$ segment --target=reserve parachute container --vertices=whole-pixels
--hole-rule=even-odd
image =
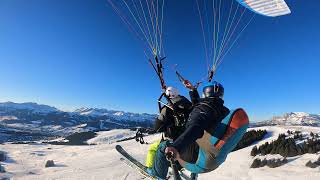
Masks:
[[[210,172],[214,170],[220,166],[225,160],[228,154],[234,149],[245,133],[248,127],[249,123],[249,119],[247,113],[243,109],[239,108],[240,109],[233,110],[214,128],[208,131],[204,131],[204,135],[196,141],[199,146],[199,152],[197,160],[195,163],[191,163],[179,160],[181,166],[195,174]]]

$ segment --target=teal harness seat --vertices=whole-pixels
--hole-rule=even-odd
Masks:
[[[193,173],[204,173],[212,171],[221,165],[225,160],[228,154],[234,149],[245,133],[248,127],[249,121],[247,114],[243,109],[239,108],[240,109],[233,110],[213,129],[209,132],[205,131],[203,136],[196,141],[199,146],[199,152],[197,161],[194,164],[186,162],[180,163],[182,166]]]

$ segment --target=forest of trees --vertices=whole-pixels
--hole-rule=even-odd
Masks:
[[[0,161],[5,161],[6,160],[6,156],[5,152],[1,151],[0,152]]]
[[[62,141],[56,141],[44,142],[46,143],[56,145],[88,145],[86,141],[90,139],[95,137],[97,134],[97,133],[89,131],[90,132],[77,132],[73,134],[66,137],[65,138],[66,142]]]
[[[316,160],[318,161],[311,162],[313,161],[308,161],[306,164],[306,166],[312,168],[316,168],[320,166],[320,157]]]
[[[277,139],[277,140],[271,142],[271,143],[267,142],[262,145],[258,147],[254,146],[251,152],[251,156],[273,154],[279,154],[283,156],[284,157],[291,157],[304,154],[307,153],[311,153],[313,154],[319,151],[320,151],[320,139],[318,139],[319,135],[318,134],[310,133],[310,138],[303,139],[303,135],[298,131],[294,132],[288,131],[288,137],[284,134],[280,134]],[[300,143],[298,145],[295,140],[305,140]]]
[[[3,161],[7,160],[6,159],[6,153],[2,151],[0,151],[0,162]],[[0,165],[0,173],[4,173],[5,171],[4,167],[1,165],[1,162]]]
[[[263,139],[264,137],[267,133],[267,131],[265,130],[251,130],[247,132],[246,132],[240,141],[237,145],[235,149],[232,151],[234,151],[247,147],[251,145],[255,142],[257,142]]]
[[[264,159],[262,160],[258,158],[256,159],[255,159],[250,167],[251,168],[258,168],[262,167],[267,166],[271,168],[275,168],[280,166],[288,162],[286,158],[280,159],[269,159],[271,160]]]

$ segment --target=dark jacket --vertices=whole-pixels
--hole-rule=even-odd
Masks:
[[[160,115],[156,118],[154,129],[158,132],[164,132],[165,136],[170,138],[171,139],[175,140],[185,129],[185,123],[183,123],[187,120],[192,109],[192,104],[186,97],[182,96],[177,96],[179,97],[173,98],[171,100],[173,104],[173,108],[175,112],[175,115],[173,111],[173,110],[166,106],[164,106],[161,110]],[[177,123],[176,121],[178,121],[178,125]]]
[[[198,155],[198,146],[196,140],[202,137],[205,131],[209,132],[230,113],[229,109],[224,106],[224,101],[220,98],[199,98],[199,93],[195,90],[190,91],[190,96],[192,101],[194,105],[193,109],[189,116],[189,118],[187,122],[185,131],[174,141],[172,146],[176,148],[179,152],[182,159],[188,162],[196,162]]]

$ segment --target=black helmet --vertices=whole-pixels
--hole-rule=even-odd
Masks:
[[[204,97],[221,97],[219,98],[223,97],[224,93],[224,87],[219,83],[215,81],[211,82],[206,83],[204,87],[203,88],[203,93]]]

